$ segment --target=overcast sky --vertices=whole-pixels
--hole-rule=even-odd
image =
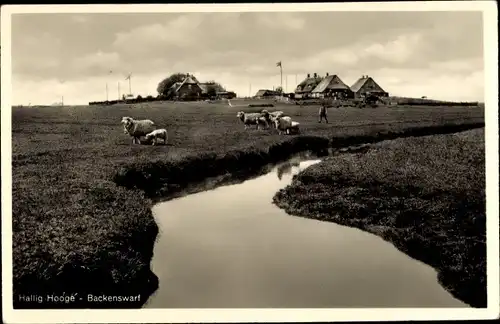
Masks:
[[[165,77],[174,72],[191,72],[201,81],[214,79],[240,96],[248,96],[251,87],[252,96],[259,89],[280,86],[280,74],[276,62],[283,61],[283,83],[285,90],[290,91],[309,73],[336,74],[350,86],[363,74],[371,75],[390,95],[433,97],[437,99],[460,100],[484,100],[483,24],[481,12],[276,12],[272,13],[187,13],[95,14],[12,14],[12,40],[13,104],[50,104],[60,101],[63,94],[65,104],[82,104],[106,98],[106,82],[108,82],[110,100],[118,97],[118,81],[121,86],[121,93],[128,92],[129,85],[125,78],[128,72],[132,72],[132,94],[156,95],[157,84]]]

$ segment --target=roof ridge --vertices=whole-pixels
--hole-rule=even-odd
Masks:
[[[354,92],[357,92],[364,87],[367,82],[370,81],[373,83],[374,87],[378,88],[381,91],[385,92],[385,91],[371,76],[365,75],[360,78],[351,86],[351,90]]]
[[[321,82],[317,84],[317,86],[311,91],[316,93],[320,93],[332,87],[331,86],[334,80],[335,81],[337,88],[336,86],[337,89],[342,88],[340,89],[350,90],[350,87],[346,84],[342,80],[338,75],[339,74],[332,74],[324,77]]]

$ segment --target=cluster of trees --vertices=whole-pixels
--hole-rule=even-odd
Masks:
[[[174,91],[172,87],[175,83],[182,82],[188,75],[184,73],[174,73],[161,81],[157,87],[157,91],[159,95],[166,99],[170,98],[174,95]],[[220,84],[212,80],[204,83],[207,85],[207,97],[215,97],[219,91],[225,91],[224,87]],[[189,75],[192,80],[199,83],[198,79],[193,75]]]
[[[183,73],[174,73],[161,81],[157,87],[158,96],[156,97],[151,96],[143,97],[139,95],[135,98],[127,98],[123,95],[121,100],[102,101],[90,102],[89,105],[111,105],[116,104],[121,102],[132,103],[138,103],[142,102],[155,101],[168,100],[173,99],[175,94],[173,91],[172,87],[175,83],[182,82],[188,75]],[[214,98],[217,96],[218,92],[225,91],[225,88],[219,83],[213,80],[203,83],[206,85],[206,89],[207,93],[204,95],[209,98]],[[193,75],[188,76],[194,81],[199,83],[198,79]],[[236,96],[236,94],[230,91],[229,95],[231,98]]]

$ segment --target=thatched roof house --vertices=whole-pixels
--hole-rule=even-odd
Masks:
[[[182,83],[183,82],[175,82],[170,88],[171,91],[176,92],[178,88],[179,88]]]
[[[297,87],[295,91],[295,97],[297,98],[301,98],[310,96],[311,93],[322,80],[324,78],[320,77],[316,72],[312,77],[308,73],[306,79],[297,85]]]
[[[179,98],[188,98],[193,99],[198,98],[202,95],[202,90],[197,81],[193,80],[193,79],[188,73],[183,81],[179,83],[179,82],[175,83],[172,87],[175,96]]]
[[[311,92],[314,96],[315,93],[321,97],[328,97],[341,95],[345,96],[350,97],[352,96],[352,92],[350,88],[342,81],[338,75],[331,75],[330,76],[328,72],[325,77]]]
[[[383,90],[372,78],[367,75],[364,75],[354,83],[350,88],[356,97],[363,96],[370,94],[375,94],[381,96],[388,96],[388,93]]]
[[[198,83],[197,81],[193,80],[193,79],[188,73],[181,83],[177,91],[184,86],[195,85],[199,88]],[[201,91],[201,88],[200,89]]]

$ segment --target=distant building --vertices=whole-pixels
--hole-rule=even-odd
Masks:
[[[277,91],[265,89],[262,89],[258,90],[255,96],[257,98],[269,98],[274,97],[279,95],[281,94]]]
[[[326,75],[322,80],[311,92],[311,97],[318,97],[322,98],[326,97],[347,98],[353,98],[353,93],[349,87],[340,79],[338,75],[330,75],[327,72]]]
[[[364,75],[353,84],[350,88],[356,98],[361,97],[368,96],[366,95],[373,94],[379,96],[387,97],[389,94],[382,89],[373,79],[367,75]]]
[[[188,73],[185,78],[182,82],[178,82],[173,85],[171,89],[172,89],[172,93],[175,98],[183,100],[195,100],[200,98],[203,91],[196,80],[195,82],[192,77]]]
[[[198,83],[198,85],[202,90],[202,94],[201,92],[202,97],[208,97],[208,90],[210,86],[215,87],[215,92],[218,93],[222,93],[227,91],[224,88],[218,84],[204,83]]]
[[[295,98],[298,99],[303,98],[307,98],[311,97],[311,93],[317,86],[322,80],[324,78],[320,77],[317,73],[314,73],[312,77],[308,73],[306,79],[299,84],[298,84],[296,89],[295,92]]]

